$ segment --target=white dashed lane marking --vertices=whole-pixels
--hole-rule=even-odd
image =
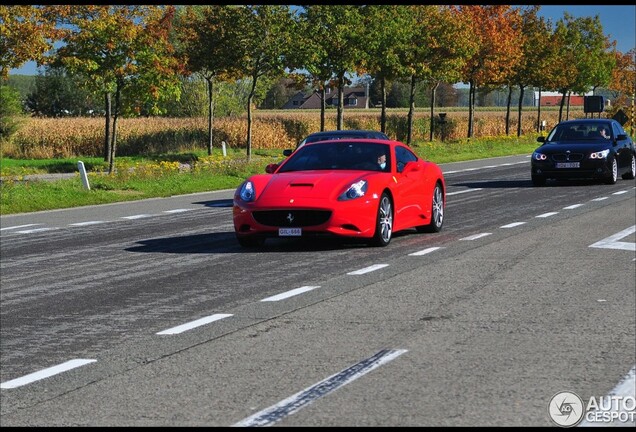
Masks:
[[[469,189],[452,192],[446,193],[446,196],[455,195],[464,193],[478,191],[483,189],[481,188],[476,188],[472,189]]]
[[[500,228],[511,228],[519,226],[524,224],[527,222],[514,222],[509,224],[501,226]]]
[[[470,241],[485,237],[492,234],[493,233],[478,233],[480,234],[475,234],[467,237],[461,238],[460,241]]]
[[[58,229],[59,228],[53,227],[55,228],[46,227],[48,228],[40,228],[28,230],[24,230],[16,231],[18,233],[24,234],[28,234],[47,231]]]
[[[71,226],[84,226],[93,225],[97,224],[106,223],[105,221],[88,221],[86,222],[72,223],[68,225]]]
[[[14,226],[2,228],[0,228],[0,231],[7,230],[17,229],[24,228],[32,226],[43,225],[41,224],[26,224],[24,225]]]
[[[133,215],[131,216],[121,217],[124,219],[128,219],[132,220],[133,219],[137,219],[150,217],[153,215],[145,214],[141,214],[137,215]]]
[[[349,275],[359,275],[371,272],[388,266],[388,264],[377,264],[365,268],[347,273]]]
[[[182,208],[184,209],[179,209],[169,210],[163,211],[166,213],[178,213],[185,212],[193,210],[194,209],[190,209]]]
[[[53,367],[29,374],[20,378],[14,379],[0,384],[0,388],[7,389],[19,387],[40,380],[50,377],[75,368],[91,363],[96,362],[96,360],[86,359],[74,359]]]
[[[233,316],[232,314],[214,314],[191,322],[168,329],[157,333],[157,335],[167,335],[178,334],[212,322]]]
[[[540,215],[534,216],[537,218],[544,218],[552,216],[558,214],[558,212],[549,212]]]
[[[441,247],[432,247],[412,253],[409,254],[409,256],[419,256],[427,254],[435,251],[441,249]]]
[[[262,299],[261,302],[265,302],[278,301],[310,291],[321,287],[319,286],[302,286],[304,287],[297,288],[280,294]]]

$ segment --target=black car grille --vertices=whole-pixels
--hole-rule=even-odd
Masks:
[[[559,154],[554,154],[552,155],[552,159],[557,162],[579,161],[583,160],[584,156],[582,153],[572,153],[568,154],[564,153],[557,153]]]
[[[262,225],[282,227],[302,227],[319,225],[328,221],[331,215],[331,211],[325,210],[273,210],[269,211],[254,211],[253,216],[256,221]]]

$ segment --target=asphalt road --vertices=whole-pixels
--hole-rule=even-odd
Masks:
[[[263,249],[242,250],[234,238],[231,216],[231,191],[226,191],[0,217],[0,426],[555,426],[549,412],[553,395],[572,391],[585,402],[615,394],[634,401],[634,368],[636,364],[635,181],[621,179],[614,185],[585,182],[556,183],[543,188],[531,187],[528,158],[520,156],[442,165],[449,186],[444,230],[438,234],[399,233],[386,249],[331,241],[269,240]]]

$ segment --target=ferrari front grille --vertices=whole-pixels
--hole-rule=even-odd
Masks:
[[[268,211],[254,211],[253,216],[256,221],[263,225],[281,227],[303,227],[320,225],[328,221],[331,215],[331,211],[325,210],[272,210]]]

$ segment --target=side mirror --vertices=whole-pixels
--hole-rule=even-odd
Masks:
[[[415,161],[410,161],[405,164],[403,169],[402,172],[405,173],[416,171],[419,171],[421,166],[419,162]]]
[[[269,174],[273,174],[277,169],[279,165],[274,163],[270,164],[268,164],[265,168],[265,172]]]
[[[537,142],[541,142],[541,143],[545,142],[545,138],[544,136],[541,136],[537,137]]]
[[[620,135],[617,135],[616,139],[619,141],[625,140],[627,139],[627,135],[623,134],[618,134]]]
[[[292,154],[292,150],[290,149],[287,149],[283,150],[283,155],[287,157],[291,155]]]

